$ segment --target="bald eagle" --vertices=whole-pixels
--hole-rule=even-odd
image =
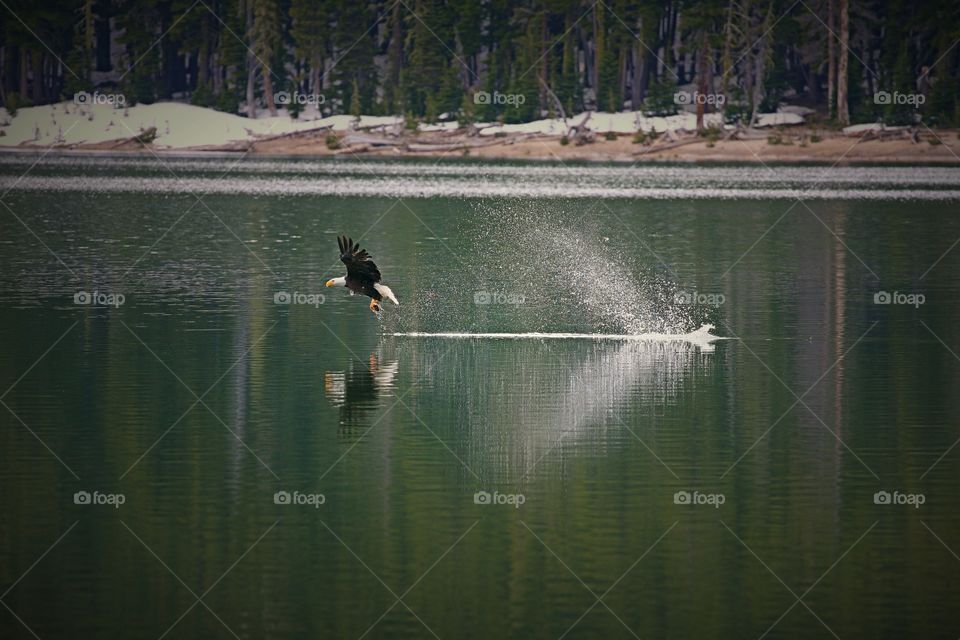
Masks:
[[[352,295],[359,294],[371,297],[369,309],[376,314],[380,312],[381,308],[379,303],[385,297],[398,306],[399,302],[389,287],[381,283],[381,275],[376,265],[372,260],[366,250],[361,250],[358,243],[354,243],[350,238],[343,236],[338,238],[341,260],[346,266],[348,275],[326,281],[326,287],[341,285],[349,289]]]

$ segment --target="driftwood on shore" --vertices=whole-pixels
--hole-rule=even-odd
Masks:
[[[333,155],[337,156],[342,155],[350,155],[362,153],[373,150],[372,149],[371,145],[365,144],[360,145],[341,148],[337,149],[333,151]]]
[[[135,146],[144,147],[152,143],[157,138],[157,128],[151,126],[140,133],[130,137],[119,140],[113,146],[113,148],[117,148],[125,146]]]
[[[404,143],[400,140],[371,135],[349,133],[340,140],[341,145],[347,146],[356,145],[370,147],[401,147]]]
[[[660,136],[648,147],[632,154],[634,155],[645,155],[688,145],[703,141],[703,139],[696,132],[691,135],[687,132],[683,130],[676,131],[668,129]]]
[[[581,146],[585,144],[589,144],[595,142],[596,138],[595,132],[586,126],[588,121],[592,118],[593,111],[587,113],[583,120],[578,124],[571,126],[568,131],[566,137],[577,146]]]
[[[414,141],[407,139],[394,139],[380,136],[365,134],[348,133],[340,141],[344,148],[336,151],[335,154],[348,153],[361,153],[387,148],[405,152],[416,153],[444,152],[473,149],[497,145],[512,144],[526,140],[532,136],[527,134],[510,137],[480,139],[468,136],[451,142],[449,132],[438,132],[437,136],[429,138],[419,138]]]
[[[921,139],[919,128],[912,126],[899,126],[889,127],[882,125],[860,128],[857,126],[848,128],[843,131],[843,135],[847,137],[858,138],[862,141],[877,140],[883,141],[888,140],[909,139],[915,144],[919,143]]]
[[[269,142],[286,139],[299,138],[308,139],[316,137],[318,133],[325,135],[332,130],[332,125],[325,125],[318,127],[301,131],[295,131],[279,134],[268,135],[255,137],[251,142],[258,143]]]

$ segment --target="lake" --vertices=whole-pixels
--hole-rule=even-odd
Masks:
[[[0,369],[0,501],[0,635],[5,638],[545,638],[956,638],[959,634],[960,412],[952,396],[960,386],[959,171],[940,167],[616,166],[238,158],[0,155]],[[360,238],[401,302],[374,316],[363,299],[323,283],[342,274],[336,235]],[[689,334],[707,324],[722,341]]]

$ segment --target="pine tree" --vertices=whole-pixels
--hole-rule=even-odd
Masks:
[[[318,95],[322,93],[323,59],[327,52],[328,26],[328,2],[324,0],[292,0],[290,10],[292,20],[290,34],[294,44],[296,56],[307,64],[307,86],[311,92]]]
[[[252,44],[251,48],[260,66],[264,97],[271,116],[276,116],[277,112],[274,97],[271,63],[275,53],[279,50],[281,41],[279,16],[277,4],[277,0],[253,0],[253,27],[251,35]]]
[[[354,117],[358,122],[362,114],[361,100],[359,87],[357,79],[355,77],[352,84],[350,104],[350,115]]]
[[[219,38],[217,54],[220,90],[216,100],[216,109],[230,113],[237,113],[241,97],[243,71],[246,66],[246,57],[247,53],[243,42],[235,34],[242,34],[244,30],[244,13],[242,2],[235,0],[224,0],[221,11],[225,24]]]
[[[449,31],[443,19],[440,0],[416,0],[410,33],[408,48],[410,92],[410,106],[417,115],[426,114],[427,98],[432,96],[436,106],[436,97],[447,68],[446,58],[448,53],[442,40]]]
[[[891,98],[884,110],[883,116],[885,124],[894,125],[906,125],[915,123],[915,106],[903,98],[916,92],[906,40],[902,41],[894,68],[892,89],[888,94]]]
[[[348,111],[354,95],[358,95],[361,102],[361,108],[365,111],[371,108],[377,80],[377,76],[374,61],[376,42],[375,37],[376,29],[371,30],[371,25],[375,17],[368,13],[366,4],[355,0],[336,0],[331,21],[337,25],[332,35],[333,48],[332,57],[336,63],[331,72],[333,99],[327,103],[335,113],[344,113]],[[354,80],[357,85],[357,92],[353,91]],[[359,37],[369,32],[369,37]]]
[[[126,68],[122,75],[123,90],[128,104],[144,103],[149,104],[156,100],[160,86],[159,74],[161,61],[161,49],[157,46],[150,47],[162,33],[161,17],[156,7],[156,0],[130,0],[127,8],[118,20],[118,26],[123,30],[123,34],[119,39],[125,48]]]

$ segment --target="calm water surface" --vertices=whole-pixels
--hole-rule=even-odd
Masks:
[[[7,638],[563,638],[956,638],[960,633],[960,453],[956,393],[960,379],[960,255],[955,170],[783,168],[544,169],[513,165],[429,164],[48,158],[20,180],[37,157],[2,158],[3,210],[0,214],[0,603],[0,636]],[[322,284],[342,272],[334,236],[340,232],[361,238],[402,303],[376,320],[363,300]],[[395,335],[412,332],[685,333],[706,323],[728,339],[706,346],[675,340],[438,338]],[[76,304],[79,291],[106,296],[124,295],[122,306]],[[863,193],[912,189],[943,194],[928,199]],[[570,170],[581,177],[598,196],[569,193]],[[529,168],[531,194],[490,187],[516,184]],[[620,197],[636,186],[677,196]],[[391,185],[412,184],[412,196],[395,200]],[[893,304],[875,304],[880,291],[897,292]],[[719,190],[713,199],[686,190]],[[816,192],[825,179],[833,196]]]

